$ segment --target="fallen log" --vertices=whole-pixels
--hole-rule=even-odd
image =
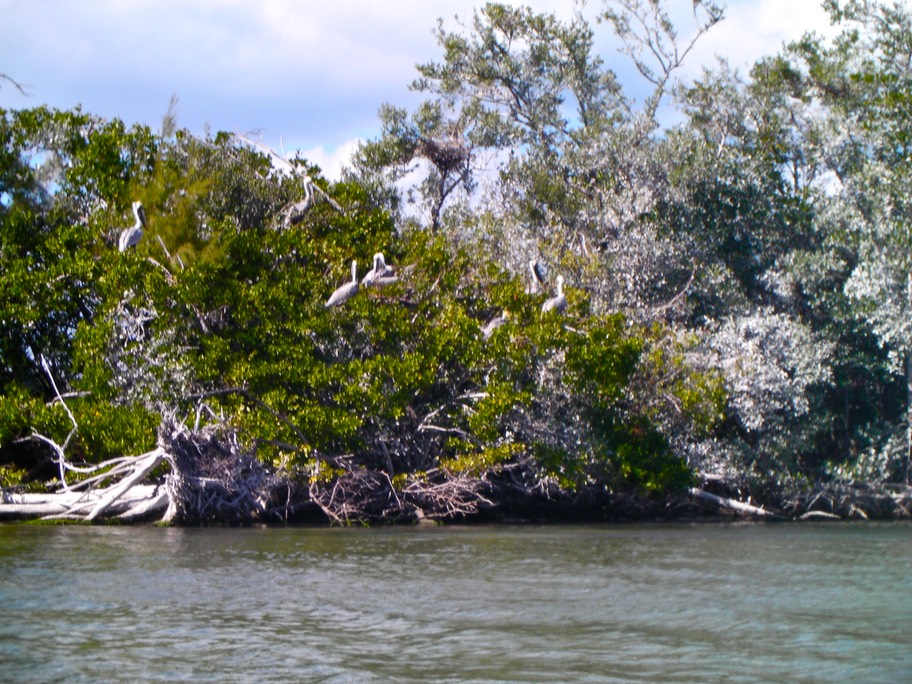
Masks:
[[[168,493],[163,487],[155,487],[157,494],[135,505],[124,512],[117,515],[118,519],[124,522],[132,522],[153,517],[153,514],[163,514],[167,509],[170,501]]]
[[[833,521],[842,520],[842,518],[838,515],[823,511],[815,510],[813,511],[809,511],[801,515],[799,519],[804,521],[813,520],[820,520]]]
[[[49,501],[50,502],[32,503],[8,503],[0,504],[0,518],[12,520],[26,520],[60,515],[66,513],[68,507],[65,503]]]
[[[5,493],[0,504],[0,519],[83,519],[85,510],[97,506],[104,497],[109,494],[109,490],[84,492],[66,491],[55,493]],[[153,485],[137,484],[111,504],[107,510],[111,515],[124,516],[140,512],[142,508],[149,507],[150,512],[161,507],[161,487]]]
[[[690,494],[695,498],[738,513],[762,518],[770,520],[782,519],[782,516],[759,507],[732,499],[715,495],[698,488],[690,488]]]
[[[86,468],[76,468],[66,460],[62,448],[54,449],[58,462],[63,463],[60,491],[40,494],[0,492],[0,519],[69,519],[90,522],[114,516],[126,522],[156,517],[162,521],[189,524],[212,523],[250,523],[271,515],[274,492],[285,481],[259,463],[253,455],[240,448],[233,430],[222,424],[215,424],[194,431],[170,416],[165,418],[159,430],[158,446],[148,453],[133,457],[121,457]],[[148,483],[148,477],[164,462],[171,466],[162,483]],[[68,471],[91,476],[81,482],[67,483],[63,476]]]
[[[137,484],[152,470],[164,460],[165,452],[159,447],[143,457],[136,465],[132,474],[124,478],[120,483],[109,489],[96,506],[86,518],[87,521],[92,521],[107,510],[111,505]]]

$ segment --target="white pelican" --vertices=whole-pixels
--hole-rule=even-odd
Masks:
[[[359,286],[357,276],[357,261],[352,260],[352,281],[336,289],[332,294],[325,304],[327,308],[342,304],[353,296],[358,292]]]
[[[555,296],[546,300],[542,307],[542,313],[554,310],[559,313],[563,312],[566,307],[566,298],[563,292],[563,284],[564,280],[562,275],[558,275],[556,281],[557,284]]]
[[[378,252],[373,255],[373,268],[365,275],[360,284],[365,287],[374,286],[385,286],[397,282],[398,278],[394,267],[386,264],[385,259],[383,254]]]
[[[135,247],[139,242],[143,234],[143,229],[146,224],[146,220],[144,208],[140,201],[134,201],[132,207],[136,221],[133,227],[124,229],[121,233],[119,239],[119,251],[124,252],[131,247]]]

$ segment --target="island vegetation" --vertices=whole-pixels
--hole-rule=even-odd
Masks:
[[[413,88],[425,98],[413,111],[386,104],[380,109],[381,135],[359,147],[343,178],[331,182],[299,155],[288,162],[249,136],[220,132],[198,136],[179,128],[171,110],[158,131],[82,112],[41,107],[0,113],[0,516],[165,521],[184,524],[313,521],[340,523],[518,519],[604,520],[729,514],[759,517],[908,518],[912,505],[912,163],[912,14],[903,3],[828,0],[825,4],[839,32],[832,40],[811,34],[740,74],[720,62],[686,85],[675,78],[693,43],[724,16],[715,0],[694,1],[694,31],[682,39],[659,0],[613,0],[599,11],[653,91],[641,102],[629,98],[595,49],[593,25],[581,15],[570,21],[489,2],[464,26],[438,25],[441,61],[420,65]]]

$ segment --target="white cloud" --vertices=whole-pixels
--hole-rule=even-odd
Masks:
[[[298,140],[328,172],[341,166],[341,155],[349,153],[353,140],[377,135],[377,109],[384,102],[410,107],[419,99],[406,88],[416,75],[415,64],[441,58],[441,51],[432,33],[440,16],[449,30],[457,28],[453,16],[468,24],[478,0],[404,0],[382,3],[371,0],[338,0],[322,3],[291,0],[209,0],[200,3],[181,0],[41,0],[0,0],[0,71],[30,86],[31,97],[23,98],[11,87],[0,88],[0,107],[29,107],[43,104],[66,109],[82,103],[86,111],[158,127],[172,94],[179,97],[178,123],[200,134],[207,123],[213,130],[259,131],[265,142],[278,148],[280,138]],[[734,66],[747,65],[809,29],[826,30],[827,18],[814,0],[729,0],[728,19],[709,33],[687,60],[688,74],[698,74],[700,65],[713,63],[715,53],[728,57]],[[595,26],[597,47],[608,65],[634,88],[641,87],[603,25]],[[535,8],[568,19],[575,4],[565,0],[529,0]],[[583,10],[590,19],[602,8],[599,0],[590,0]],[[687,11],[692,0],[671,0]],[[681,35],[688,35],[690,25],[681,25]]]
[[[726,19],[711,29],[698,43],[689,59],[689,73],[698,73],[700,65],[708,66],[715,62],[716,56],[724,57],[734,67],[744,72],[762,57],[777,54],[786,43],[799,39],[805,32],[814,32],[825,35],[833,33],[828,18],[820,3],[813,0],[732,0],[726,13]]]
[[[358,139],[352,139],[332,148],[327,149],[322,145],[300,151],[301,156],[320,167],[323,176],[331,180],[338,180],[341,176],[342,167],[349,165],[352,155],[362,141]]]

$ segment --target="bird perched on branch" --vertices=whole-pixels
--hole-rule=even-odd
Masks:
[[[316,197],[315,192],[316,192],[339,212],[344,213],[342,207],[325,192],[320,187],[315,184],[310,176],[305,176],[303,180],[304,199],[291,203],[284,208],[280,215],[280,224],[283,229],[286,229],[301,222],[305,217],[310,208],[315,204]]]
[[[545,276],[544,271],[540,263],[537,260],[533,259],[529,261],[529,265],[531,276],[531,283],[527,293],[532,294],[536,294],[544,289]]]
[[[563,290],[564,279],[562,275],[558,275],[556,281],[557,284],[555,296],[546,300],[542,307],[542,314],[552,310],[561,313],[565,310],[567,302]]]
[[[325,304],[326,308],[340,305],[352,297],[358,292],[359,286],[357,276],[357,261],[352,260],[352,281],[343,285],[335,290]]]
[[[509,312],[505,310],[500,314],[492,319],[481,329],[484,339],[488,339],[492,335],[495,330],[505,324],[509,317]]]
[[[134,201],[132,205],[134,215],[136,220],[134,226],[123,230],[120,235],[118,244],[120,252],[125,252],[128,248],[137,246],[143,234],[143,229],[146,224],[146,219],[144,207],[140,201]]]
[[[373,257],[373,267],[365,276],[361,281],[361,286],[367,287],[372,286],[383,286],[398,282],[398,277],[394,267],[386,264],[385,259],[383,254],[378,252]]]

